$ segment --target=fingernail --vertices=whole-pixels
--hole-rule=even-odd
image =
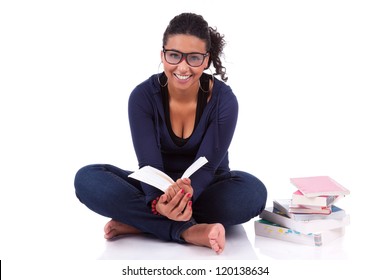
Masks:
[[[181,193],[183,194],[184,193],[184,189],[181,189]]]
[[[192,207],[192,201],[189,201],[188,204],[189,207]]]
[[[191,193],[188,193],[187,196],[189,198],[192,196]]]

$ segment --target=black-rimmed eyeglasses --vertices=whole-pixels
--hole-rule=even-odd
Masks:
[[[176,65],[178,64],[184,59],[186,60],[187,64],[193,67],[198,67],[202,65],[205,59],[209,54],[209,53],[204,54],[202,53],[195,52],[189,53],[183,53],[179,51],[175,50],[168,50],[164,48],[163,49],[164,57],[168,64]]]

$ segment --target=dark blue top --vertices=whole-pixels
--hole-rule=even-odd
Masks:
[[[128,110],[132,139],[140,168],[147,165],[152,166],[166,173],[174,180],[179,179],[184,172],[198,157],[205,156],[209,162],[190,177],[194,192],[193,200],[196,200],[202,192],[213,180],[214,175],[229,171],[228,149],[232,139],[236,125],[238,113],[238,105],[237,100],[230,87],[218,79],[214,79],[211,98],[204,110],[199,122],[188,141],[181,147],[175,144],[169,133],[165,119],[162,95],[158,81],[158,74],[155,74],[135,88],[132,92],[129,99]],[[145,183],[141,183],[146,196],[146,204],[163,193],[158,189]]]

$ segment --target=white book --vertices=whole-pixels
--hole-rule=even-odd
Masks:
[[[145,166],[130,174],[128,177],[138,180],[153,186],[159,189],[164,192],[171,185],[175,183],[168,175],[161,171],[153,167],[149,166]],[[187,169],[183,174],[181,178],[188,178],[205,164],[209,161],[204,157],[200,157],[190,166]]]
[[[296,205],[311,206],[315,206],[328,207],[333,204],[337,201],[344,196],[322,196],[310,197],[306,197],[301,191],[297,190],[292,195],[292,203]]]
[[[285,241],[302,244],[316,246],[322,246],[327,244],[343,236],[345,232],[345,228],[343,227],[338,228],[315,233],[302,233],[279,225],[268,221],[263,219],[261,219],[254,222],[255,224],[255,233],[256,235]]]

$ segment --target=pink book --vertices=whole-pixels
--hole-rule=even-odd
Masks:
[[[342,196],[346,195],[350,193],[350,191],[328,176],[315,176],[313,177],[290,178],[291,183],[297,187],[306,197],[329,196]]]

